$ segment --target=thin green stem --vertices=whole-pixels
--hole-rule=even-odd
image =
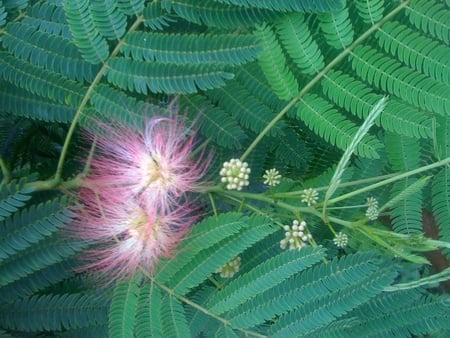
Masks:
[[[11,181],[12,175],[7,166],[2,156],[0,156],[0,168],[3,176],[2,183],[3,184],[7,183]]]
[[[363,34],[353,42],[350,46],[345,49],[337,56],[304,87],[297,96],[294,97],[270,122],[258,135],[249,146],[239,159],[243,162],[267,133],[275,126],[278,121],[282,119],[287,112],[316,84],[332,69],[340,62],[344,59],[359,45],[366,39],[381,27],[384,23],[388,21],[400,11],[406,7],[410,0],[408,0],[401,3],[381,20],[372,26]]]
[[[339,184],[337,188],[342,188],[349,187],[357,185],[361,185],[373,182],[379,181],[396,176],[399,174],[395,173],[393,174],[389,174],[358,180],[353,181]],[[293,191],[280,193],[274,193],[273,196],[275,199],[296,198],[301,195],[303,194],[304,189],[300,190]],[[318,192],[327,190],[329,186],[324,186],[320,187],[314,188]]]
[[[409,171],[404,173],[398,174],[392,177],[376,183],[348,193],[329,200],[328,203],[330,205],[349,198],[363,193],[383,186],[405,178],[411,176],[433,169],[442,166],[450,164],[450,157],[443,160]]]
[[[93,81],[90,85],[84,96],[82,101],[77,110],[71,124],[67,134],[65,140],[60,156],[54,178],[57,183],[61,180],[63,168],[67,154],[69,146],[78,123],[84,109],[90,99],[95,87],[100,81],[105,73],[108,67],[107,62],[104,62],[102,67],[97,74]],[[127,35],[137,29],[137,27],[141,24],[143,20],[143,16],[138,16],[136,20],[130,28],[126,34]],[[124,39],[121,39],[109,57],[109,59],[117,55],[124,43]]]

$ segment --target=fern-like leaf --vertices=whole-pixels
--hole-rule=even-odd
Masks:
[[[269,259],[260,265],[230,282],[225,289],[209,300],[208,304],[208,308],[216,314],[220,314],[232,310],[261,293],[272,288],[293,275],[311,266],[324,258],[325,254],[324,249],[320,248],[310,248],[302,249],[300,253],[294,250],[286,251]]]
[[[387,52],[399,58],[404,63],[410,67],[429,76],[438,81],[449,84],[450,80],[450,65],[448,61],[448,56],[450,53],[450,48],[424,36],[406,26],[396,22],[388,22],[376,34],[380,46]]]
[[[304,96],[300,103],[297,106],[297,111],[295,117],[301,120],[312,130],[326,141],[344,150],[349,146],[359,127],[346,118],[335,109],[329,102],[314,94],[309,94]],[[371,158],[378,158],[377,149],[383,148],[381,144],[374,136],[366,135],[358,145],[356,149],[355,153],[359,155]]]
[[[65,105],[51,102],[39,96],[30,93],[23,89],[10,84],[6,85],[6,83],[2,81],[5,87],[5,89],[0,92],[0,100],[2,104],[1,110],[16,116],[21,116],[33,119],[51,122],[59,122],[66,123],[71,122],[75,113],[76,109]]]
[[[432,188],[432,208],[433,214],[439,226],[440,230],[439,236],[442,241],[450,242],[450,228],[448,225],[450,218],[450,169],[444,168],[433,177]],[[448,249],[446,254],[450,253]]]
[[[88,0],[72,1],[68,0],[64,0],[63,3],[65,14],[76,46],[77,46],[85,60],[93,64],[99,63],[107,58],[109,54],[109,49],[105,38],[101,36],[99,32],[96,28],[92,17],[89,12],[89,7],[93,5]]]
[[[85,90],[79,83],[65,78],[57,74],[19,60],[5,52],[0,52],[0,77],[11,83],[32,93],[52,100],[52,101],[70,106],[76,106],[81,102],[82,96]]]
[[[330,71],[327,76],[321,83],[324,92],[331,101],[362,119],[366,118],[371,108],[382,96],[375,93],[363,82],[339,71]],[[395,98],[393,98],[388,101],[386,106],[380,117],[376,121],[377,125],[381,125],[385,130],[412,137],[421,138],[431,137],[432,133],[432,129],[429,113],[418,109]]]
[[[151,2],[144,8],[143,13],[144,25],[148,27],[153,30],[162,30],[166,27],[170,25],[170,22],[176,21],[166,13],[162,8],[160,2]]]
[[[227,86],[207,92],[206,94],[213,100],[218,102],[218,105],[228,111],[239,121],[241,125],[257,133],[262,131],[270,122],[275,116],[272,110],[260,102],[258,98],[251,95],[245,88],[235,81],[230,81]],[[269,131],[269,135],[274,136],[281,135],[284,124],[282,121]]]
[[[292,59],[296,65],[303,73],[312,75],[321,71],[324,67],[324,59],[316,41],[313,40],[308,26],[306,23],[304,15],[300,13],[295,13],[284,16],[277,22],[276,27],[278,33],[281,41],[288,54]]]
[[[33,205],[29,208],[18,213],[15,213],[13,217],[5,220],[0,226],[0,262],[4,260],[18,252],[28,248],[42,239],[52,234],[65,225],[70,222],[73,216],[71,212],[64,207],[66,203],[64,199],[56,199],[39,205]]]
[[[61,74],[71,79],[79,81],[91,81],[95,76],[99,69],[99,67],[88,63],[82,59],[75,45],[63,37],[39,31],[35,28],[27,24],[19,23],[12,23],[7,26],[7,33],[3,39],[3,45],[7,48],[10,53],[23,60],[28,61],[32,64]]]
[[[301,139],[297,133],[290,129],[287,128],[283,131],[284,135],[276,142],[275,147],[275,154],[276,158],[282,161],[282,163],[291,165],[297,168],[303,168],[306,170],[311,159],[312,159],[312,155],[310,151],[306,146],[304,140]]]
[[[356,273],[355,279],[340,280],[345,284],[338,287],[328,284],[326,279],[322,280],[328,290],[320,294],[317,287],[312,293],[319,296],[310,298],[306,290],[305,295],[297,298],[298,306],[295,310],[282,315],[270,330],[271,337],[301,336],[329,324],[334,320],[342,315],[366,302],[371,298],[382,292],[384,287],[391,283],[396,273],[389,264],[380,265],[374,264],[369,271],[365,274]]]
[[[157,287],[152,283],[147,283],[140,291],[138,308],[136,316],[136,328],[135,333],[137,338],[158,337],[163,337],[162,328],[163,327],[161,315],[162,299],[161,289]]]
[[[349,13],[347,8],[344,8],[338,11],[331,11],[323,13],[318,14],[319,23],[320,27],[324,34],[323,34],[326,41],[329,45],[338,50],[343,49],[352,43],[354,38],[354,33],[353,29],[352,24],[349,18]]]
[[[95,87],[91,97],[91,102],[96,111],[93,117],[87,110],[80,121],[82,125],[89,128],[96,124],[97,121],[104,119],[97,116],[99,114],[112,121],[116,121],[132,127],[144,123],[145,118],[152,115],[168,115],[167,109],[144,102],[135,99],[126,95],[125,93],[104,84],[100,84]]]
[[[102,36],[108,39],[120,39],[124,35],[126,28],[126,17],[117,7],[117,0],[108,0],[106,1],[92,2],[90,5],[89,12],[92,17],[92,20],[96,28]]]
[[[233,117],[227,114],[226,111],[217,106],[213,106],[209,100],[199,95],[183,96],[180,101],[180,104],[188,109],[189,113],[194,119],[201,115],[200,133],[205,137],[211,139],[219,145],[228,148],[239,149],[242,147],[242,143],[247,137],[245,133]]]
[[[64,11],[63,7],[58,6],[50,2],[37,2],[32,6],[28,8],[27,12],[28,16],[24,17],[22,21],[23,23],[37,28],[39,31],[48,33],[54,35],[60,35],[68,40],[72,40],[72,35],[69,28]]]
[[[250,35],[239,35],[223,34],[209,35],[187,34],[170,34],[156,33],[134,32],[126,36],[125,42],[121,50],[125,56],[130,56],[136,60],[145,60],[179,64],[198,64],[215,62],[220,63],[239,64],[250,61],[255,59],[259,50],[260,49],[254,36]]]
[[[107,74],[108,80],[121,88],[135,91],[139,93],[147,94],[149,90],[155,93],[194,93],[199,90],[205,90],[223,86],[226,80],[230,79],[234,76],[216,64],[186,64],[182,65],[161,63],[150,63],[142,61],[136,61],[125,58],[114,58],[109,61],[109,68]]]
[[[145,4],[145,0],[117,0],[117,5],[120,10],[127,15],[141,15],[144,9]]]
[[[238,233],[228,237],[215,245],[201,251],[190,261],[188,265],[179,270],[169,282],[170,287],[178,294],[185,294],[192,288],[199,284],[248,247],[275,231],[269,220],[260,217],[256,217],[250,220],[253,226],[244,228]]]
[[[0,309],[0,323],[1,327],[28,332],[45,331],[60,331],[64,329],[68,329],[77,328],[106,323],[107,319],[108,300],[107,297],[95,294],[83,294],[68,294],[58,295],[54,294],[40,295],[20,299],[11,304],[1,304]]]
[[[160,263],[158,270],[157,278],[159,282],[166,283],[173,279],[175,274],[181,269],[186,268],[190,265],[193,258],[201,251],[215,245],[220,242],[236,234],[240,231],[248,226],[250,222],[253,224],[253,220],[239,213],[223,213],[215,217],[210,217],[195,225],[188,239],[183,242],[178,250],[183,253],[178,255],[174,259],[165,261]],[[261,218],[258,218],[254,221],[261,221]]]
[[[180,301],[171,295],[167,295],[167,296],[163,298],[160,310],[161,312],[163,337],[167,337],[180,338],[190,337],[190,333],[189,329],[185,315],[185,311]]]
[[[407,8],[406,14],[409,18],[410,22],[417,28],[434,37],[438,38],[446,44],[449,45],[450,41],[450,13],[444,4],[430,0],[418,0],[411,3]]]
[[[286,59],[273,31],[268,25],[257,26],[255,34],[259,39],[263,48],[263,50],[259,56],[258,62],[269,83],[275,93],[282,100],[290,100],[299,93],[299,86],[293,74],[287,66],[286,63]]]
[[[3,4],[3,1],[0,1],[0,27],[4,26],[6,22],[7,13],[5,8]]]
[[[0,298],[5,303],[12,303],[21,298],[30,297],[35,294],[72,276],[79,262],[74,259],[69,259],[36,271],[7,285],[0,288]]]
[[[362,18],[363,22],[367,24],[374,24],[379,21],[380,21],[383,16],[384,8],[385,8],[384,4],[384,0],[356,0],[354,1],[357,11],[358,15]]]
[[[247,7],[265,8],[267,9],[279,11],[287,11],[310,12],[324,12],[329,11],[335,9],[340,9],[344,4],[344,0],[337,1],[321,0],[317,1],[303,0],[288,0],[276,1],[276,2],[268,0],[215,0],[219,2],[230,4]]]
[[[276,17],[276,13],[269,10],[254,8],[247,8],[219,3],[213,0],[204,0],[200,2],[196,0],[162,0],[161,3],[163,8],[169,13],[173,11],[180,17],[188,21],[198,24],[204,24],[208,26],[223,28],[250,27]]]
[[[336,258],[326,264],[320,263],[305,271],[281,282],[273,288],[259,294],[253,299],[243,304],[226,315],[234,326],[242,328],[248,328],[253,327],[282,314],[290,315],[294,309],[309,308],[313,310],[307,303],[328,299],[333,304],[336,300],[331,299],[342,289],[367,295],[370,291],[365,288],[359,291],[358,287],[365,281],[368,276],[378,276],[381,262],[373,254],[362,253],[354,255],[349,255],[339,260]],[[392,266],[389,266],[386,281],[392,280],[393,276]],[[303,317],[297,317],[298,322],[302,321]],[[382,290],[377,286],[378,293]],[[335,302],[338,307],[340,302]]]
[[[337,325],[329,336],[336,337],[356,336],[361,337],[367,336],[376,337],[408,336],[415,335],[420,336],[435,333],[439,336],[439,330],[449,330],[448,311],[448,305],[443,297],[436,296],[432,297],[427,297],[417,290],[408,290],[396,292],[386,293],[382,294],[349,313],[343,321],[347,321],[347,325]],[[327,335],[321,331],[317,331],[312,337]],[[353,322],[348,322],[349,317],[355,319]]]
[[[115,288],[112,297],[109,315],[109,337],[115,337],[132,338],[134,330],[135,317],[137,309],[139,292],[139,278],[135,276],[128,281],[118,284]]]
[[[86,243],[64,240],[60,239],[58,233],[55,234],[38,242],[38,243],[26,250],[21,251],[3,261],[0,267],[0,286],[5,286],[28,275],[74,256],[74,255],[87,247]]]
[[[15,9],[22,10],[26,8],[29,0],[3,0],[4,2],[4,6],[9,9]]]
[[[0,185],[0,221],[2,221],[21,208],[25,206],[26,202],[31,198],[30,194],[35,190],[32,188],[26,188],[25,185],[28,181],[27,177],[17,181],[13,181],[9,183],[4,183]],[[4,227],[2,225],[2,232],[4,231]]]
[[[450,100],[447,94],[450,90],[450,86],[436,81],[424,75],[416,73],[411,69],[404,66],[398,61],[385,56],[369,46],[358,46],[354,51],[352,65],[358,76],[372,85],[398,97],[413,105],[441,115],[450,114]]]

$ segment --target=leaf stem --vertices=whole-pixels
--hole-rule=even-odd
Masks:
[[[438,167],[450,164],[450,157],[445,159],[410,171],[399,174],[376,183],[353,191],[349,193],[342,195],[332,199],[328,200],[328,204],[330,205],[335,203],[363,193],[397,181],[407,177],[415,175]]]
[[[338,55],[321,71],[300,91],[298,95],[291,99],[291,100],[269,123],[258,135],[249,146],[239,159],[243,162],[262,139],[275,125],[278,121],[282,119],[287,112],[316,84],[334,67],[341,61],[350,54],[353,50],[373,33],[379,29],[384,23],[388,21],[400,11],[408,5],[409,1],[408,0],[401,3],[381,20],[372,26]]]
[[[105,73],[108,67],[107,62],[104,62],[102,67],[97,74],[93,81],[88,88],[84,96],[82,101],[77,110],[71,124],[65,139],[58,163],[54,179],[57,183],[61,180],[64,163],[67,156],[68,149],[72,139],[74,133],[80,118],[85,107],[90,99],[95,87],[100,81]],[[143,16],[138,16],[136,20],[124,36],[125,36],[137,29],[137,27],[141,24],[143,20]],[[110,59],[118,54],[120,50],[124,43],[124,39],[122,38],[111,53],[111,55],[107,58]]]

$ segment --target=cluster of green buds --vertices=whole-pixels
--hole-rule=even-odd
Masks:
[[[225,264],[223,267],[215,272],[219,273],[222,278],[230,278],[234,276],[239,270],[241,262],[241,258],[238,256],[232,260]]]

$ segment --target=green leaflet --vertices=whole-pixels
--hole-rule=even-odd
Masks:
[[[143,12],[145,3],[145,0],[117,0],[117,5],[120,10],[121,11],[127,15],[139,15]]]
[[[288,54],[293,60],[296,65],[303,73],[312,75],[321,71],[324,67],[324,59],[316,41],[312,37],[308,25],[306,24],[304,15],[298,13],[285,16],[277,22],[276,27],[280,39]]]
[[[139,296],[139,286],[138,286],[140,278],[135,276],[129,280],[118,284],[115,288],[112,296],[111,305],[109,313],[109,337],[117,337],[130,338],[134,337],[134,331],[135,319]]]
[[[21,208],[25,206],[25,202],[31,198],[30,194],[35,190],[31,188],[26,188],[25,185],[28,181],[28,178],[23,178],[18,181],[11,181],[9,184],[3,183],[0,186],[0,221],[2,221],[9,216],[17,211]],[[2,227],[2,233],[5,229]]]
[[[448,224],[450,217],[450,168],[442,168],[432,179],[432,208],[433,214],[439,226],[440,232],[439,237],[444,241],[450,242],[450,228]],[[447,255],[449,254],[449,250],[447,250]]]
[[[353,123],[335,109],[329,102],[314,94],[309,94],[304,96],[300,103],[297,106],[297,110],[295,117],[303,121],[309,128],[326,141],[344,150],[349,146],[359,127]],[[374,137],[370,135],[366,135],[363,139],[357,146],[355,153],[362,156],[373,158],[378,158],[377,150],[382,147],[381,143]]]
[[[143,60],[156,61],[165,63],[184,64],[198,64],[215,62],[227,64],[241,64],[255,59],[260,49],[254,36],[250,35],[218,34],[198,35],[200,34],[176,34],[158,33],[134,32],[127,35],[121,51],[125,56],[130,56],[135,60]],[[196,49],[192,50],[192,45],[196,45]]]
[[[450,18],[450,14],[447,8],[442,4],[435,1],[419,0],[414,2],[407,8],[406,14],[413,25],[428,34],[441,40],[449,46],[450,40],[450,28],[448,25]]]
[[[266,219],[266,222],[247,228],[209,248],[202,250],[191,260],[189,265],[178,271],[169,283],[170,287],[173,288],[175,293],[180,294],[184,294],[193,287],[199,284],[244,250],[271,233],[275,230]]]
[[[0,27],[2,27],[6,22],[7,13],[5,8],[1,0],[0,2]]]
[[[448,56],[450,52],[450,48],[424,36],[406,26],[394,21],[386,23],[376,35],[380,46],[386,51],[397,57],[410,67],[420,72],[425,74],[438,81],[449,84],[450,80],[450,66],[448,60]]]
[[[436,297],[423,296],[421,290],[414,289],[390,293],[382,293],[378,297],[371,300],[362,306],[348,313],[343,320],[347,320],[351,318],[358,318],[358,320],[346,325],[336,325],[333,331],[329,336],[333,337],[353,335],[362,336],[369,335],[386,336],[390,336],[394,335],[401,336],[411,335],[411,333],[419,335],[423,334],[423,329],[426,325],[432,333],[444,329],[448,329],[448,306],[442,298]],[[321,335],[322,331],[316,331],[312,336]],[[382,316],[379,315],[383,312]]]
[[[218,106],[231,113],[232,116],[239,121],[242,126],[254,132],[261,132],[265,127],[274,117],[273,111],[259,100],[259,97],[255,97],[243,86],[236,81],[230,81],[227,86],[220,88],[208,91],[207,96],[218,103]],[[277,136],[282,134],[281,128],[285,127],[285,123],[281,122],[278,125],[271,129],[269,135],[273,136]]]
[[[162,330],[163,324],[161,316],[162,299],[161,289],[157,287],[152,283],[147,283],[140,289],[138,309],[136,315],[135,335],[140,338],[153,337],[162,337],[163,335]]]
[[[108,299],[103,295],[96,294],[92,293],[55,294],[37,295],[20,299],[10,304],[2,304],[0,308],[0,325],[5,328],[29,332],[44,330],[49,331],[60,331],[86,327],[100,324],[104,324],[107,320],[107,315]]]
[[[322,12],[341,8],[345,2],[341,0],[340,1],[318,0],[320,1],[303,0],[283,0],[274,2],[269,0],[218,0],[218,2],[231,4],[246,7],[265,8],[273,10],[282,11],[316,12]]]
[[[185,311],[182,304],[179,300],[174,297],[170,295],[166,295],[162,300],[160,311],[161,311],[161,315],[162,331],[163,337],[185,338],[190,336],[190,332],[185,315]]]
[[[12,85],[6,86],[5,90],[0,91],[0,99],[3,105],[3,109],[16,116],[20,116],[28,118],[50,122],[59,122],[66,123],[71,122],[75,113],[75,108],[59,103],[52,102],[45,98],[33,94],[22,88]]]
[[[68,79],[56,73],[51,72],[25,62],[16,59],[8,53],[2,51],[0,54],[0,76],[18,87],[22,88],[32,93],[47,99],[51,102],[56,102],[60,104],[64,104],[70,107],[76,107],[81,101],[82,96],[85,89],[80,83]]]
[[[90,5],[89,12],[95,26],[98,30],[101,35],[106,38],[112,40],[116,39],[120,39],[124,34],[126,29],[126,16],[122,13],[118,7],[117,0],[107,0],[105,1],[97,2],[93,2],[88,5]]]
[[[195,0],[163,0],[161,6],[169,12],[174,12],[180,17],[190,22],[198,24],[204,24],[211,27],[230,28],[242,26],[247,27],[251,27],[264,21],[276,17],[276,13],[268,10],[256,8],[246,8],[239,6],[234,6],[220,3],[213,0],[204,0],[200,3]]]
[[[293,74],[287,66],[286,63],[286,59],[278,42],[270,26],[262,25],[257,27],[255,33],[256,37],[260,40],[263,50],[259,56],[258,62],[272,89],[281,100],[290,100],[299,93],[299,85]]]
[[[212,216],[197,224],[195,226],[188,239],[184,241],[178,250],[184,254],[177,255],[176,259],[166,261],[161,263],[158,270],[157,279],[160,282],[169,282],[180,269],[184,268],[189,269],[195,256],[204,249],[208,249],[215,246],[222,241],[237,234],[242,230],[252,225],[256,225],[260,222],[268,222],[264,218],[258,217],[250,218],[239,213],[224,213],[217,216]]]
[[[240,149],[242,147],[242,143],[247,137],[244,131],[238,124],[235,119],[224,110],[219,107],[215,106],[206,98],[200,95],[196,96],[183,97],[180,102],[181,105],[187,107],[188,113],[194,119],[200,117],[201,122],[199,126],[200,128],[200,133],[207,138],[211,139],[219,145],[228,148]]]
[[[113,58],[108,61],[109,68],[107,72],[107,78],[113,84],[125,89],[129,89],[146,95],[148,92],[159,93],[195,93],[199,90],[205,90],[223,86],[226,80],[233,78],[233,74],[225,71],[223,66],[214,64],[182,64],[184,65],[161,63],[149,63],[142,61],[137,61],[126,58]]]
[[[373,24],[379,21],[383,16],[384,8],[385,10],[384,4],[384,0],[355,0],[355,4],[357,11],[358,15],[362,18],[363,22],[367,24]]]
[[[282,252],[246,273],[233,280],[224,291],[211,298],[208,303],[210,310],[217,314],[232,310],[261,293],[274,287],[286,279],[319,261],[324,258],[324,250],[321,248],[306,248],[298,252],[294,250]]]
[[[369,86],[355,78],[339,71],[331,71],[321,83],[324,93],[336,104],[360,118],[366,118],[373,104],[380,99],[380,95],[374,93]],[[384,110],[376,121],[376,125],[381,125],[385,130],[412,137],[431,137],[432,131],[430,120],[430,114],[424,111],[395,98],[390,98]]]
[[[163,30],[165,27],[170,26],[170,23],[176,21],[170,17],[162,8],[160,2],[151,2],[144,8],[143,13],[144,25],[154,30]]]
[[[85,0],[77,1],[77,2],[65,0],[63,3],[65,14],[76,46],[77,46],[85,60],[93,64],[97,64],[105,60],[109,54],[109,49],[105,38],[101,35],[96,27],[93,19],[89,12],[89,1]]]
[[[413,105],[440,115],[445,115],[450,113],[450,106],[449,99],[446,93],[450,90],[450,86],[427,77],[421,74],[417,74],[412,70],[404,66],[396,60],[388,58],[376,50],[369,46],[358,46],[355,50],[352,65],[353,68],[359,76],[371,84],[382,90],[399,97],[409,103]]]
[[[304,296],[299,299],[295,310],[282,315],[277,322],[270,330],[271,337],[285,337],[291,335],[301,335],[306,334],[331,322],[337,317],[358,306],[367,301],[371,298],[382,292],[383,288],[391,283],[396,274],[392,267],[387,265],[381,266],[377,264],[383,263],[380,260],[370,267],[372,271],[368,272],[363,276],[360,275],[354,279],[346,281],[346,286],[343,285],[339,286],[330,284],[327,277],[322,282],[328,290],[325,294],[319,294],[317,289],[312,292],[317,297],[308,297],[308,291],[305,289]],[[363,256],[356,255],[350,258],[355,260],[367,258]],[[339,303],[334,301],[339,298]]]
[[[59,229],[60,229],[70,222],[74,215],[70,210],[66,209],[66,202],[64,198],[63,199],[49,200],[45,204],[33,205],[29,208],[16,213],[11,217],[0,223],[0,262],[17,253],[30,247],[44,238],[51,235]]]
[[[354,33],[352,25],[349,19],[349,13],[347,7],[337,11],[332,11],[318,14],[319,24],[325,38],[328,44],[336,49],[342,49],[346,47],[352,43],[354,38]]]

